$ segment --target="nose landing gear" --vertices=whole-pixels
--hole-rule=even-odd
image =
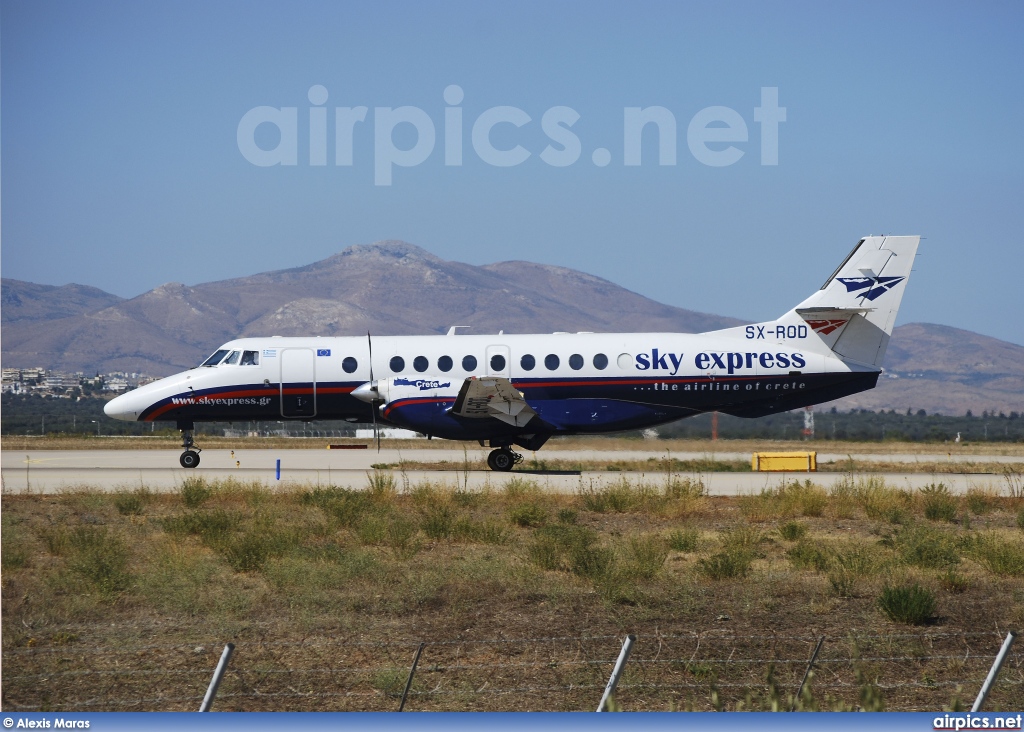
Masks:
[[[523,456],[511,450],[508,445],[494,450],[487,456],[487,464],[492,470],[502,472],[507,472],[512,470],[514,466],[523,460]]]
[[[193,435],[194,426],[190,423],[186,426],[179,425],[179,429],[182,433],[182,446],[184,450],[179,459],[180,464],[184,468],[194,468],[198,466],[200,462],[200,458],[199,453],[201,449],[195,446]]]

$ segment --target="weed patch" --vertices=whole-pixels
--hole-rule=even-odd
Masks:
[[[203,477],[191,476],[184,479],[181,485],[179,492],[182,501],[185,506],[189,508],[197,508],[210,499],[214,491]]]
[[[527,503],[522,503],[512,508],[509,513],[509,517],[512,523],[518,526],[525,527],[536,527],[543,526],[547,521],[547,510],[537,502],[529,502]]]
[[[807,525],[793,520],[779,527],[779,532],[783,539],[790,541],[798,541],[803,538],[807,532]]]
[[[910,625],[922,625],[928,622],[934,617],[937,605],[934,593],[916,583],[908,586],[890,587],[884,588],[878,600],[878,604],[883,613],[891,620]]]
[[[956,538],[949,533],[924,525],[915,525],[906,527],[884,538],[881,544],[895,550],[902,561],[910,565],[928,569],[941,569],[953,566],[960,562],[960,558]]]
[[[118,491],[115,495],[113,501],[118,513],[122,515],[140,515],[152,498],[152,494],[148,489],[142,488],[129,491]]]
[[[691,528],[686,528],[672,530],[668,535],[667,542],[670,549],[674,551],[690,553],[696,551],[699,540],[699,530]]]
[[[932,484],[920,489],[921,498],[924,516],[929,520],[935,521],[954,522],[959,506],[957,498],[952,495],[943,483]]]
[[[995,574],[1009,576],[1024,576],[1024,543],[1012,540],[994,533],[976,534],[964,543],[967,554],[984,566],[991,572]]]
[[[656,576],[661,570],[668,556],[668,549],[666,543],[661,537],[655,535],[631,536],[628,542],[628,572],[632,575],[644,579],[650,579]]]

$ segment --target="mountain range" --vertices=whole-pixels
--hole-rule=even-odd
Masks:
[[[220,344],[235,337],[264,335],[387,335],[443,333],[452,325],[470,326],[470,332],[700,332],[743,324],[740,320],[663,305],[600,278],[567,268],[514,260],[481,266],[443,260],[416,246],[397,240],[353,247],[307,266],[191,286],[171,282],[128,300],[92,287],[74,284],[59,287],[2,279],[2,357],[4,366],[45,368],[89,373],[119,371],[165,375],[196,365]],[[1024,411],[1024,347],[948,326],[914,323],[895,329],[884,363],[886,372],[876,389],[836,402],[839,408],[894,409],[960,414],[966,411]]]

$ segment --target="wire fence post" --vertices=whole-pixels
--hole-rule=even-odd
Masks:
[[[219,662],[216,668],[199,711],[202,712],[208,712],[213,702],[222,679],[235,647],[233,643],[228,643],[225,647]]]
[[[791,712],[795,711],[801,697],[806,684],[817,657],[824,642],[826,636],[821,636],[813,652],[798,690],[790,709]]]
[[[971,709],[971,713],[980,711],[990,692],[1000,671],[1002,665],[1005,660],[1016,637],[1016,632],[1010,630],[993,664]]]
[[[635,635],[630,634],[626,637],[619,655],[603,694],[596,712],[604,712],[609,699],[614,693],[625,665],[628,660],[632,647],[636,639]]]
[[[403,693],[398,711],[400,712],[404,711],[404,707],[412,684],[414,675],[422,652],[425,646],[425,642],[421,642],[415,655]]]

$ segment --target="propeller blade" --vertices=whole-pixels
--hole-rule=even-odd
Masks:
[[[377,403],[378,400],[371,400],[371,412],[374,435],[378,454],[381,448],[379,427],[376,418],[378,406]],[[371,389],[377,392],[378,398],[379,395],[373,375],[372,352],[372,339],[369,329],[367,333]]]

